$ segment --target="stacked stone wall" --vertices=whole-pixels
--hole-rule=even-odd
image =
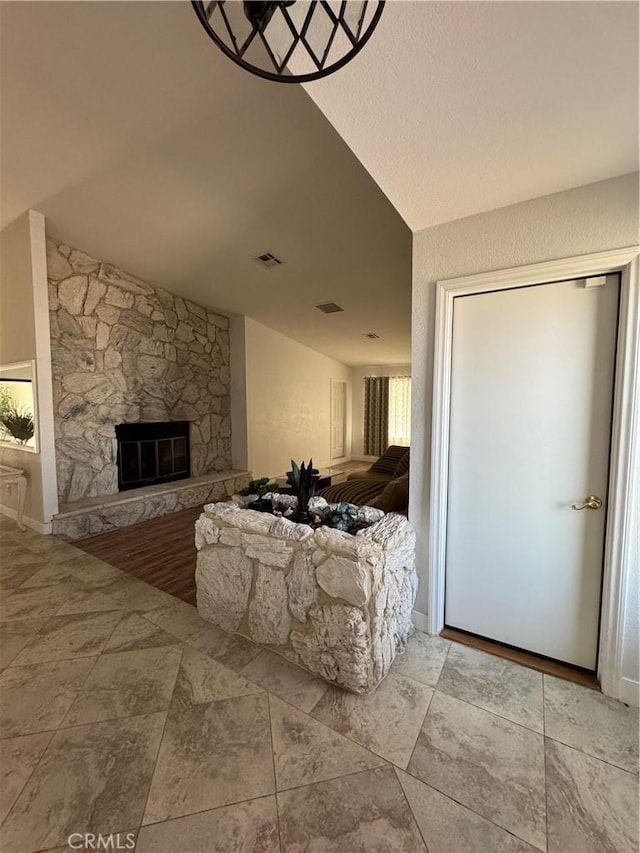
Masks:
[[[200,615],[228,631],[236,632],[279,653],[296,664],[333,683],[355,692],[368,692],[375,688],[388,672],[398,650],[403,650],[412,628],[412,612],[417,586],[415,567],[415,531],[404,517],[390,513],[355,536],[325,527],[317,529],[262,513],[238,508],[235,502],[208,505],[196,523],[197,570],[197,602]]]
[[[62,504],[87,497],[109,495],[118,491],[117,481],[115,424],[188,419],[191,423],[191,473],[193,477],[231,468],[230,378],[228,319],[164,289],[154,287],[108,263],[100,262],[80,251],[48,239],[47,249],[56,453],[59,498]]]

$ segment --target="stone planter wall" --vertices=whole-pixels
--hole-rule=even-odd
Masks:
[[[150,285],[111,265],[97,261],[77,249],[47,239],[47,248],[56,456],[60,504],[117,492],[115,424],[186,419],[191,422],[191,473],[194,477],[231,468],[230,380],[228,319],[164,290]]]
[[[354,536],[324,527],[316,529],[255,511],[239,509],[236,503],[209,504],[196,523],[197,570],[197,602],[200,615],[228,631],[238,633],[285,656],[294,663],[331,682],[358,693],[373,691],[387,673],[398,649],[403,649],[412,628],[411,616],[417,587],[415,567],[415,532],[403,516],[391,514]]]

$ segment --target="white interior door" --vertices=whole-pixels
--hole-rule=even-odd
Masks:
[[[583,281],[568,281],[460,297],[454,301],[445,603],[445,624],[591,670],[596,669],[609,458],[619,286],[618,275],[611,275],[601,286],[585,287]],[[573,510],[591,494],[602,500],[601,509]]]
[[[346,400],[347,382],[338,380],[332,380],[331,423],[331,459],[341,458],[345,455],[346,433]]]

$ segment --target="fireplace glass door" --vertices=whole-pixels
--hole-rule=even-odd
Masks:
[[[116,428],[116,435],[118,439],[118,464],[119,486],[121,491],[142,486],[190,477],[189,454],[189,439],[188,422],[169,422],[167,423],[133,424],[123,424]]]

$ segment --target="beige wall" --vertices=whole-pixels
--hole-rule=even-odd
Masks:
[[[371,460],[376,458],[364,455],[364,378],[374,376],[406,376],[411,374],[411,367],[407,364],[401,365],[376,365],[352,368],[352,441],[351,450],[353,458]]]
[[[248,460],[248,466],[255,477],[280,475],[289,469],[292,458],[299,462],[312,457],[316,465],[326,465],[330,459],[330,425],[331,379],[347,380],[347,399],[350,400],[350,368],[307,347],[249,318],[245,318],[244,330]],[[347,411],[347,455],[349,455],[351,415]],[[234,346],[232,342],[232,370],[235,374],[240,365],[233,365]]]
[[[28,479],[28,486],[25,507],[25,522],[41,532],[50,532],[50,519],[57,510],[51,391],[51,373],[47,297],[44,216],[29,210],[0,232],[0,363],[4,364],[34,359],[36,363],[37,420],[39,453],[4,445],[0,446],[0,463],[23,469]],[[0,496],[0,504],[10,510],[16,510],[16,494],[13,488],[10,495],[5,489]]]
[[[29,216],[25,213],[10,225],[0,232],[0,360],[2,364],[23,361],[35,358],[35,334],[31,258],[31,238]]]
[[[412,353],[412,464],[410,518],[418,531],[418,569],[421,583],[416,604],[417,610],[427,613],[431,420],[432,412],[432,384],[436,282],[439,280],[630,246],[638,242],[639,229],[638,208],[638,177],[637,173],[559,193],[423,230],[414,234],[413,260]],[[637,627],[627,624],[625,636],[625,670],[629,678],[638,679]],[[628,612],[637,612],[637,585],[630,592]]]

